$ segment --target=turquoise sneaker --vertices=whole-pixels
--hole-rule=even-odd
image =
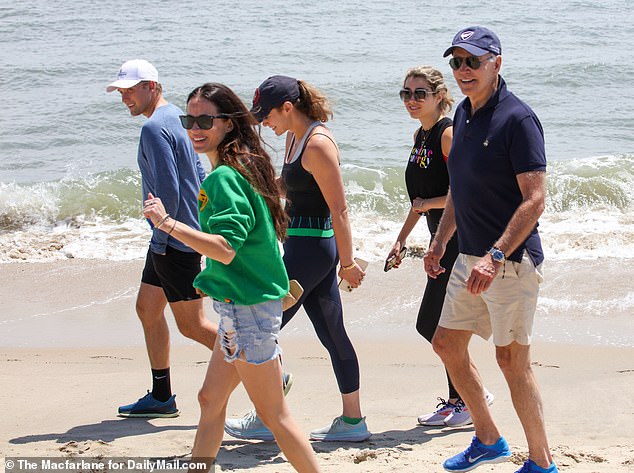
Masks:
[[[274,437],[272,433],[262,422],[257,415],[254,409],[241,418],[237,419],[226,419],[224,426],[224,431],[229,435],[235,438],[249,440],[254,440],[273,441]],[[288,393],[293,385],[293,375],[290,373],[283,373],[283,392],[285,397]]]
[[[293,384],[294,379],[292,374],[290,373],[283,373],[283,390],[284,396],[287,396]]]
[[[551,463],[549,467],[545,469],[537,465],[536,463],[529,459],[523,464],[522,468],[516,471],[516,473],[558,473],[558,469],[554,463],[555,462]]]
[[[175,395],[172,395],[167,401],[163,402],[159,401],[153,397],[149,390],[147,394],[136,402],[128,405],[120,406],[118,409],[118,415],[122,417],[153,418],[169,418],[176,417],[180,414],[175,401]]]
[[[336,442],[340,441],[355,442],[361,442],[369,439],[372,434],[368,430],[365,417],[356,425],[346,423],[341,415],[333,420],[331,425],[321,429],[315,430],[310,433],[310,440],[325,441],[332,441]]]
[[[249,440],[254,440],[273,441],[274,437],[272,433],[262,422],[257,415],[255,410],[252,410],[241,418],[237,419],[226,419],[224,426],[224,431],[229,435],[235,438]]]
[[[501,436],[496,443],[490,446],[482,444],[478,438],[474,436],[471,445],[464,451],[457,455],[446,460],[443,465],[444,469],[451,472],[465,472],[470,471],[483,464],[502,463],[511,457],[511,452],[505,439]]]

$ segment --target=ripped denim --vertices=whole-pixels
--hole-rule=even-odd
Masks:
[[[231,302],[221,302],[214,299],[213,308],[220,316],[218,333],[221,347],[225,355],[225,360],[230,363],[239,358],[245,359],[250,364],[261,364],[276,358],[283,352],[278,343],[278,335],[281,325],[282,315],[281,300],[269,301],[255,305],[247,306],[236,305]]]

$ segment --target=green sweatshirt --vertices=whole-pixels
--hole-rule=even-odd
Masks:
[[[237,254],[229,265],[206,258],[206,268],[195,278],[194,285],[213,298],[222,301],[229,300],[237,305],[251,305],[283,298],[289,290],[288,276],[284,265],[270,212],[263,198],[238,171],[228,165],[219,165],[207,176],[200,189],[198,207],[201,230],[206,233],[222,235]]]

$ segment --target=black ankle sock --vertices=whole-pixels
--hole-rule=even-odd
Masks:
[[[152,369],[152,378],[153,382],[152,395],[156,400],[163,402],[167,401],[171,397],[170,370],[169,368],[157,370]]]

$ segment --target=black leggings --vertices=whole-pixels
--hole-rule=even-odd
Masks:
[[[359,390],[359,364],[354,348],[344,327],[342,304],[337,283],[337,271],[338,255],[334,237],[326,238],[290,236],[284,244],[284,261],[289,279],[296,279],[302,286],[304,291],[298,303],[283,313],[282,328],[290,321],[302,304],[320,340],[329,353],[340,392],[345,395]]]
[[[435,279],[428,277],[426,286],[422,301],[419,310],[416,325],[417,331],[427,340],[431,343],[433,337],[437,327],[441,314],[448,282],[454,264],[459,252],[457,237],[455,234],[447,244],[444,256],[441,260],[441,266],[445,268],[445,272],[441,274]],[[449,391],[449,398],[460,398],[447,372],[447,376]]]

